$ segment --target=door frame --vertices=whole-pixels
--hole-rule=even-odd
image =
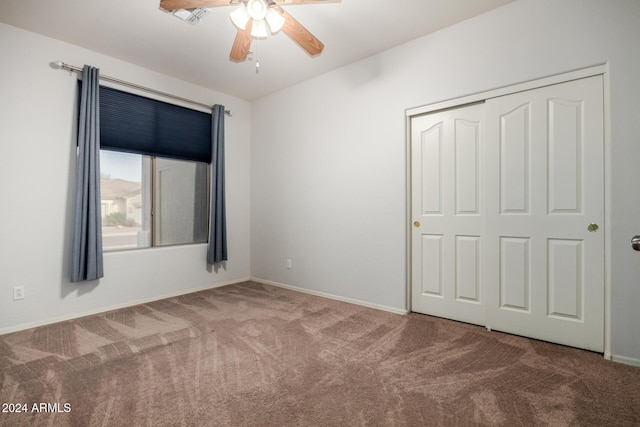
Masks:
[[[610,257],[611,249],[611,216],[610,212],[611,202],[611,138],[610,117],[609,64],[605,63],[581,69],[476,93],[461,97],[441,101],[423,106],[405,109],[406,125],[405,131],[406,147],[406,171],[405,184],[406,192],[405,255],[405,273],[406,281],[405,286],[406,308],[407,312],[411,312],[412,303],[411,299],[412,289],[412,251],[411,247],[412,231],[412,189],[411,180],[412,176],[411,161],[412,156],[411,143],[411,122],[414,117],[439,111],[485,101],[488,99],[575,80],[598,75],[603,75],[604,93],[603,92],[604,106],[604,206],[605,230],[604,267],[605,271],[604,286],[604,358],[611,361],[611,261]]]

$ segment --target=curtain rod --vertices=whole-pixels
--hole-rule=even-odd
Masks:
[[[154,89],[146,87],[140,85],[104,75],[99,75],[99,79],[130,87],[136,89],[152,93],[166,97],[199,106],[208,109],[213,108],[209,105],[194,101]],[[84,69],[58,61],[50,63],[54,68],[67,70],[72,72],[81,73]],[[225,114],[232,117],[232,111],[225,108]]]

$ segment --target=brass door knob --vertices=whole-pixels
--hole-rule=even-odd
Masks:
[[[413,225],[414,225],[415,228],[419,228],[421,224],[420,223],[419,221],[414,221]]]
[[[589,224],[587,228],[589,232],[596,232],[599,228],[598,224],[592,223],[590,224]]]

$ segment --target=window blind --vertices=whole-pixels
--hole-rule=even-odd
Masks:
[[[100,86],[100,148],[104,149],[162,157],[211,163],[211,114],[144,97],[104,86]]]

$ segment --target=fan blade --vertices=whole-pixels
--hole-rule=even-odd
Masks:
[[[244,30],[238,29],[230,54],[230,59],[234,61],[242,61],[246,60],[248,54],[252,39],[251,32],[253,20],[251,18],[247,24],[246,28]]]
[[[169,11],[184,9],[207,8],[222,6],[227,6],[238,3],[240,0],[160,0],[160,8]]]
[[[327,3],[338,3],[342,1],[340,0],[272,0],[275,4],[279,5],[298,4]]]
[[[322,52],[324,48],[324,44],[320,41],[295,19],[280,7],[274,6],[273,8],[285,18],[285,22],[283,26],[282,31],[290,37],[295,42],[312,56],[316,56]]]

